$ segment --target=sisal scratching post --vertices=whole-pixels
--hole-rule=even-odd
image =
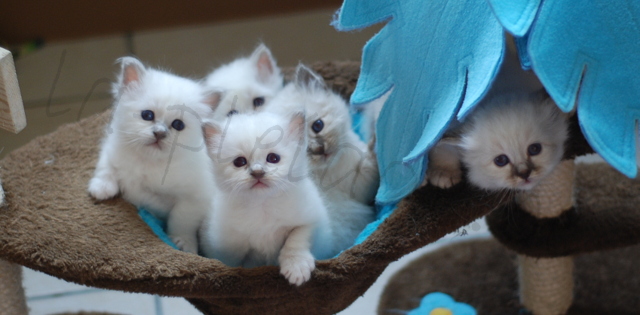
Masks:
[[[0,259],[0,315],[17,315],[28,314],[27,309],[24,292],[21,282],[22,278],[21,266]]]
[[[540,258],[518,255],[520,296],[521,303],[535,315],[552,315],[565,314],[573,302],[573,258],[570,256],[554,258]],[[565,210],[569,210],[573,205],[574,160],[563,160],[553,172],[531,191],[517,193],[516,201],[524,210],[539,219],[554,218],[562,214]]]

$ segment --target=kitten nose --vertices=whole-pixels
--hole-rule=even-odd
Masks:
[[[322,139],[318,138],[317,139],[310,141],[309,144],[308,151],[313,155],[324,155],[325,153],[324,141]]]
[[[155,125],[154,125],[152,130],[153,132],[154,137],[155,135],[156,140],[161,140],[167,137],[167,128],[164,126],[157,124]]]
[[[161,140],[165,138],[166,138],[167,135],[165,131],[154,131],[153,133],[155,137],[157,140]]]
[[[257,164],[254,164],[250,169],[250,175],[253,177],[257,179],[260,179],[264,177],[265,173],[261,165]]]
[[[532,171],[532,169],[531,168],[524,164],[521,164],[517,166],[515,171],[515,175],[525,180],[527,180],[529,177]]]

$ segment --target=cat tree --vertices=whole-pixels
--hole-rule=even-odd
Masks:
[[[0,128],[15,133],[19,132],[26,127],[26,120],[21,95],[19,89],[15,68],[12,56],[10,52],[0,47]],[[0,302],[0,308],[7,314],[26,314],[27,310],[22,285],[22,275],[20,266],[4,260],[0,258]],[[4,201],[4,191],[0,177],[0,212]]]

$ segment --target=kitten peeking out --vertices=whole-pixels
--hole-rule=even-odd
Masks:
[[[470,115],[465,122],[455,128],[429,152],[429,162],[426,180],[433,185],[443,188],[447,188],[458,183],[462,176],[460,161],[466,166],[469,181],[476,186],[489,190],[511,189],[526,190],[533,188],[559,164],[564,153],[564,144],[568,136],[567,115],[561,112],[547,93],[512,93],[493,96],[482,102]]]
[[[314,259],[325,259],[332,256],[331,248],[332,238],[327,212],[318,190],[309,177],[306,155],[305,117],[300,111],[284,116],[263,111],[258,113],[232,115],[222,124],[213,121],[203,125],[209,155],[213,161],[216,194],[212,211],[202,227],[200,236],[202,253],[207,257],[217,259],[229,266],[254,267],[264,265],[279,265],[281,274],[292,284],[299,285],[309,280],[315,267]]]
[[[283,78],[279,68],[268,47],[261,43],[249,57],[242,57],[235,60],[216,69],[205,78],[203,83],[206,87],[220,90],[224,92],[224,96],[218,107],[215,111],[215,119],[221,121],[228,116],[237,113],[245,113],[260,109],[268,101],[283,87]]]
[[[203,92],[202,87],[196,82],[164,72],[147,68],[135,58],[125,57],[118,60],[122,68],[117,81],[113,86],[114,103],[112,120],[107,128],[94,176],[89,183],[88,192],[98,200],[110,199],[121,192],[123,198],[137,206],[142,206],[159,218],[167,220],[167,232],[175,244],[182,250],[193,253],[197,253],[197,230],[211,204],[211,188],[213,184],[210,160],[205,151],[200,120],[213,114],[211,108],[219,102],[220,94]]]

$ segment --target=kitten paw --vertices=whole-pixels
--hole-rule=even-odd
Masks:
[[[88,190],[91,196],[98,200],[105,200],[113,197],[117,195],[119,191],[118,186],[115,180],[107,179],[96,177],[91,179],[89,185]]]
[[[446,189],[451,187],[456,184],[460,182],[462,178],[462,171],[459,169],[448,169],[430,168],[427,172],[427,178],[424,180],[427,181],[431,184],[437,187]]]
[[[309,251],[295,251],[297,252],[282,253],[279,257],[280,269],[280,273],[293,285],[299,286],[311,278],[311,273],[315,268],[315,263],[314,258]]]
[[[170,237],[173,243],[177,246],[179,250],[195,254],[197,254],[198,247],[197,246],[197,242],[194,240],[188,240],[189,238],[188,237],[180,236],[172,236]]]

